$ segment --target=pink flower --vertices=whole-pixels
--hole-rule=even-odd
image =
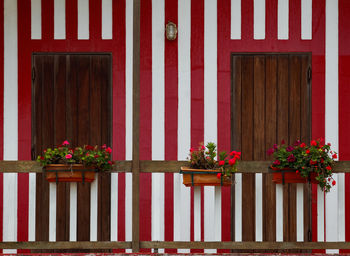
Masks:
[[[326,169],[330,171],[331,169],[332,171],[332,167],[331,166],[327,166]]]
[[[219,161],[219,166],[221,166],[225,165],[225,161],[224,160],[220,160],[222,161]]]
[[[337,154],[336,153],[332,155],[333,160],[334,159],[337,159]]]
[[[310,146],[316,146],[317,144],[318,143],[314,140],[312,140],[310,144],[312,145]]]
[[[62,144],[64,146],[69,145],[69,143],[66,139]]]
[[[233,156],[237,154],[237,152],[236,151],[232,151],[230,154],[230,156]]]
[[[109,163],[107,164],[112,165],[112,162],[110,161],[107,162]]]
[[[217,176],[218,179],[220,179],[222,174],[220,173],[218,173]]]
[[[275,160],[273,163],[273,165],[278,166],[276,165],[280,165],[280,161],[279,160]]]
[[[236,160],[235,158],[229,160],[229,165],[233,166],[235,164]]]
[[[64,157],[67,159],[71,159],[72,157],[72,155],[70,154],[68,154]]]
[[[201,147],[202,150],[205,150],[205,146],[203,144]]]
[[[333,179],[332,186],[335,186],[336,185],[336,181],[334,180]]]
[[[102,149],[106,149],[106,144],[105,144],[101,146]]]
[[[194,152],[196,150],[194,148],[190,148],[190,152]]]
[[[107,149],[106,147],[106,152],[110,154],[112,151],[112,150],[109,146]]]

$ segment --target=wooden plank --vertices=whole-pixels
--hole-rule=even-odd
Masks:
[[[35,240],[38,241],[48,241],[49,239],[49,184],[46,180],[44,174],[38,173],[36,176],[36,207],[35,212],[41,214],[36,214],[35,219]],[[37,252],[40,253],[40,251]]]
[[[156,241],[140,241],[140,248],[160,248],[171,249],[176,248],[181,249],[185,249],[189,248],[194,249],[248,249],[249,251],[266,249],[274,250],[315,249],[350,249],[350,242],[220,242],[189,242],[179,241],[175,242],[167,241],[162,242]],[[105,241],[93,242],[86,241],[74,242],[52,242],[39,241],[35,242],[0,242],[0,249],[126,249],[131,248],[132,242],[109,242]]]
[[[278,57],[277,72],[277,104],[278,108],[277,113],[277,118],[278,122],[277,129],[277,141],[280,143],[283,139],[288,144],[288,130],[289,132],[288,125],[288,89],[289,85],[288,76],[288,56],[282,55]]]
[[[66,119],[66,135],[67,139],[72,145],[77,146],[77,134],[76,127],[78,127],[77,119],[78,115],[78,111],[76,101],[78,94],[77,82],[78,78],[77,79],[78,73],[77,71],[78,67],[78,62],[79,60],[77,56],[71,55],[66,56],[66,65],[67,69],[66,76],[67,83],[66,84],[67,88],[66,93],[66,112],[67,110]]]
[[[265,95],[266,99],[265,110],[265,142],[266,146],[265,149],[271,148],[275,144],[277,143],[277,74],[277,56],[266,56],[266,88]],[[276,241],[276,185],[272,181],[272,174],[263,174],[263,241]],[[265,153],[265,160],[269,160],[272,161],[273,155],[269,156]]]
[[[133,5],[133,73],[133,147],[132,158],[133,156],[132,169],[133,173],[132,178],[132,185],[133,183],[132,192],[132,248],[134,253],[139,252],[140,244],[139,245],[140,237],[140,231],[139,214],[140,204],[139,200],[140,196],[139,194],[140,178],[139,171],[140,173],[139,148],[140,116],[139,112],[140,106],[140,0],[134,0]]]
[[[242,111],[245,110],[242,114],[242,137],[241,141],[242,159],[247,160],[254,160],[254,85],[254,58],[250,56],[245,56],[242,60]],[[255,241],[255,174],[242,174],[242,216],[244,216],[242,219],[242,241]]]
[[[97,235],[98,241],[109,241],[110,239],[110,222],[111,200],[111,177],[110,173],[100,173],[98,183],[99,181],[98,188],[98,237]]]

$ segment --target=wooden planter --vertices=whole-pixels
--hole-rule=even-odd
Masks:
[[[95,177],[95,173],[96,171],[94,167],[87,167],[80,164],[67,165],[63,164],[50,164],[44,167],[44,168],[46,175],[46,179],[50,182],[90,182],[94,181]]]
[[[179,172],[183,174],[183,184],[188,187],[195,186],[231,186],[232,182],[231,183],[231,178],[226,176],[220,176],[222,177],[218,179],[217,174],[221,172],[217,170],[191,169],[187,167],[181,167],[181,171]]]
[[[318,181],[314,178],[318,175],[315,173],[311,173],[310,177],[306,178],[301,176],[300,173],[296,173],[296,171],[292,169],[286,169],[288,168],[284,169],[270,169],[273,175],[272,181],[277,184],[294,183],[307,183],[309,182],[314,184],[318,184]]]

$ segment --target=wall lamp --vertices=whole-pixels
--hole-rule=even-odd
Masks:
[[[166,25],[166,29],[165,27],[166,33],[166,38],[169,40],[175,40],[177,37],[177,28],[176,24],[170,21],[169,20],[167,24]]]

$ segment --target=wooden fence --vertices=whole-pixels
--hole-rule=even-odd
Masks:
[[[31,173],[36,175],[36,207],[35,239],[24,241],[15,241],[0,242],[0,249],[47,249],[51,250],[62,249],[95,249],[99,250],[108,249],[131,249],[136,252],[143,248],[164,249],[228,249],[239,250],[243,249],[256,250],[282,250],[339,249],[350,249],[350,242],[322,242],[322,238],[312,243],[306,227],[312,223],[303,214],[302,219],[303,227],[298,227],[296,222],[297,218],[296,206],[300,196],[297,191],[300,187],[284,190],[295,195],[286,195],[295,198],[294,206],[287,211],[295,211],[295,217],[285,217],[293,214],[283,211],[287,204],[273,202],[275,209],[268,209],[269,213],[275,214],[271,225],[263,221],[257,229],[258,224],[252,225],[245,224],[244,212],[242,218],[242,211],[252,212],[254,217],[258,216],[256,208],[244,210],[242,199],[242,180],[241,175],[264,175],[261,177],[268,177],[268,166],[270,162],[260,161],[243,161],[239,163],[236,181],[231,190],[232,207],[230,211],[235,212],[232,216],[232,241],[204,241],[200,238],[193,241],[140,241],[140,185],[140,179],[135,179],[133,174],[132,183],[132,222],[131,241],[114,241],[111,235],[110,225],[111,201],[113,186],[110,177],[118,173],[130,173],[134,171],[133,161],[120,161],[116,163],[110,174],[99,175],[97,184],[91,184],[96,188],[97,194],[93,193],[90,187],[86,188],[82,184],[82,191],[88,191],[88,198],[96,196],[98,202],[95,214],[98,218],[95,227],[90,227],[85,231],[84,223],[90,223],[92,214],[90,204],[77,209],[77,215],[86,216],[81,224],[76,223],[75,238],[72,239],[69,224],[70,219],[69,212],[69,194],[66,189],[69,185],[61,184],[57,185],[55,199],[57,214],[56,212],[55,237],[50,234],[49,227],[49,202],[44,206],[50,194],[50,190],[44,191],[43,187],[49,186],[44,179],[41,167],[34,161],[0,161],[0,171],[3,175],[7,173]],[[139,161],[139,167],[140,173],[178,173],[181,166],[186,165],[185,161]],[[346,161],[337,162],[334,173],[345,173],[350,172],[350,162]],[[277,198],[282,196],[278,193],[283,193],[283,185],[277,185],[273,197]],[[305,199],[308,195],[304,192],[303,210],[306,214],[309,210],[307,206],[309,202]],[[263,212],[262,219],[267,210],[265,206],[267,200],[263,200],[261,208]],[[264,193],[264,198],[269,191],[263,191],[262,181],[257,193]],[[91,237],[90,229],[96,229],[95,237]],[[76,205],[82,199],[78,191]],[[265,233],[274,233],[273,238]],[[241,209],[236,208],[239,204],[243,205]],[[246,234],[254,233],[253,238]],[[43,180],[41,185],[37,182]],[[323,237],[319,233],[318,238]],[[241,220],[241,224],[236,220]],[[295,228],[290,228],[293,224]],[[308,191],[301,187],[304,191]]]

